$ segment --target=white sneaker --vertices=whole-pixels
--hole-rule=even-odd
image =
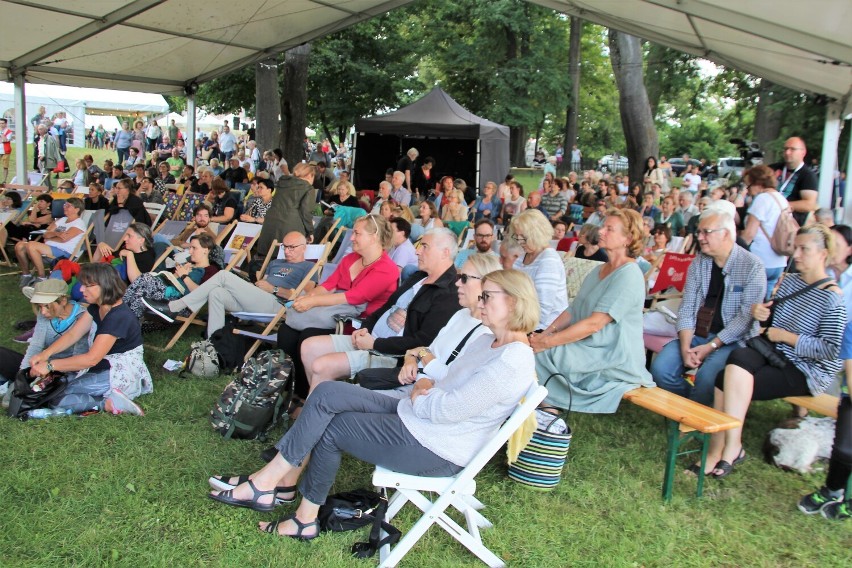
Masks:
[[[113,389],[105,401],[104,406],[105,411],[116,415],[121,414],[128,414],[144,416],[144,412],[141,408],[118,389]]]

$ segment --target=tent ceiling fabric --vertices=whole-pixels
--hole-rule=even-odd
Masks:
[[[0,78],[12,79],[23,71],[29,82],[152,92],[163,94],[183,94],[186,84],[208,81],[285,50],[406,4],[413,0],[242,0],[237,3],[227,0],[78,0],[71,2],[28,0],[0,0],[5,30],[0,50]],[[796,90],[825,95],[843,102],[846,112],[852,111],[852,35],[852,3],[848,0],[813,0],[809,2],[779,2],[772,0],[531,0],[535,3],[763,77]],[[232,19],[221,14],[236,14]]]
[[[26,0],[0,0],[0,12],[5,23],[4,40],[0,45],[0,79],[11,80],[23,70],[28,82],[150,92],[183,95],[185,85],[208,81],[303,43],[404,5],[413,0],[241,0],[237,2],[220,0],[80,0],[69,2]]]
[[[852,36],[848,33],[852,26],[852,3],[848,0],[813,0],[809,2],[761,0],[530,0],[535,3],[689,53],[769,80],[797,91],[826,95],[841,102],[847,113],[852,112]]]

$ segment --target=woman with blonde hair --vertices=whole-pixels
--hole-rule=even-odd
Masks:
[[[564,265],[560,256],[550,245],[553,232],[552,226],[546,217],[538,211],[530,209],[522,212],[514,218],[507,229],[506,239],[519,245],[524,251],[513,267],[524,272],[534,281],[541,306],[541,327],[543,328],[551,324],[568,306],[568,300]]]
[[[447,476],[460,472],[496,432],[535,380],[533,356],[526,337],[538,323],[538,304],[534,288],[528,277],[518,270],[491,272],[483,277],[479,306],[482,322],[492,331],[471,341],[465,356],[456,359],[443,381],[422,377],[416,381],[409,397],[399,400],[346,382],[326,382],[319,385],[307,401],[300,417],[275,446],[278,452],[269,464],[247,478],[214,476],[208,482],[216,491],[209,493],[212,499],[228,505],[263,511],[273,511],[276,499],[296,501],[296,482],[302,477],[298,490],[304,497],[295,512],[276,521],[258,525],[261,531],[300,540],[311,540],[320,534],[317,519],[320,504],[324,503],[336,476],[344,452],[364,461],[410,475]]]
[[[642,334],[645,287],[643,273],[635,262],[642,250],[642,219],[635,211],[610,209],[599,232],[599,244],[607,253],[609,260],[591,271],[584,281],[572,305],[541,332],[533,335],[530,341],[536,353],[537,376],[543,381],[557,374],[548,384],[548,403],[558,407],[593,413],[615,413],[624,392],[643,386],[655,386],[650,374],[645,368],[645,357]]]
[[[460,222],[468,220],[468,209],[464,204],[464,195],[462,191],[455,189],[446,196],[446,203],[443,207],[442,221]]]

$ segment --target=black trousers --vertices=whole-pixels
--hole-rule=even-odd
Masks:
[[[335,330],[329,329],[309,328],[301,331],[295,330],[285,324],[280,325],[278,332],[277,341],[278,347],[291,357],[293,362],[294,380],[294,393],[303,400],[308,396],[309,388],[309,384],[306,375],[305,369],[301,360],[301,346],[304,341],[311,337],[331,334]]]
[[[835,437],[826,480],[826,487],[833,491],[844,489],[847,485],[852,469],[852,402],[848,396],[842,396],[839,407],[836,425]],[[852,499],[852,495],[845,495],[846,500]]]
[[[733,365],[744,369],[754,377],[754,387],[752,400],[772,400],[792,396],[807,396],[811,394],[808,388],[806,376],[789,361],[785,368],[781,369],[772,366],[760,353],[753,349],[746,347],[733,350],[729,355],[726,366]],[[724,391],[724,368],[716,377],[715,387]]]

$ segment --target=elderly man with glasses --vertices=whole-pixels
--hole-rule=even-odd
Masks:
[[[208,336],[225,325],[225,313],[246,312],[274,314],[278,312],[282,303],[290,299],[292,293],[315,263],[305,260],[306,238],[302,233],[290,232],[283,239],[284,259],[271,261],[263,278],[252,285],[229,271],[220,271],[187,295],[171,302],[143,299],[143,302],[150,312],[171,323],[185,309],[195,312],[208,303],[208,313],[207,330]]]
[[[758,325],[751,315],[751,305],[763,302],[766,289],[766,275],[761,260],[735,243],[734,205],[726,201],[718,201],[706,207],[700,215],[697,234],[700,252],[689,267],[677,323],[678,339],[667,344],[654,360],[650,369],[656,386],[712,407],[716,376],[724,369],[729,353],[747,339],[757,334]],[[686,369],[697,369],[692,385],[683,378]]]

